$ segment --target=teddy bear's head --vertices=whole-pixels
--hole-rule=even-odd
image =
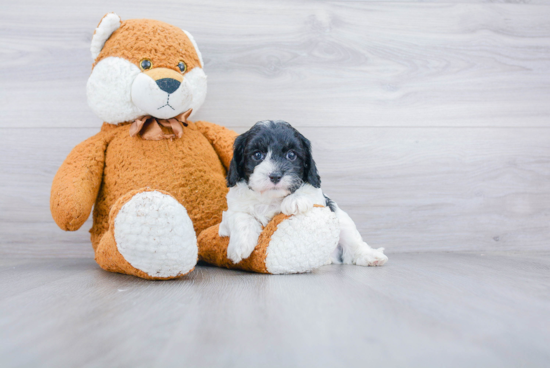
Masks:
[[[177,116],[191,109],[195,113],[203,103],[206,95],[206,76],[203,70],[203,61],[199,50],[191,34],[167,23],[153,20],[137,19],[122,21],[115,13],[108,13],[100,22],[93,36],[91,50],[94,61],[92,72],[87,84],[88,105],[104,121],[112,124],[130,121],[144,115],[150,115],[156,118],[167,119]]]

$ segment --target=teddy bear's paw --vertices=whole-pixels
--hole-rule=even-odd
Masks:
[[[353,263],[360,266],[382,266],[388,261],[388,257],[383,253],[384,248],[373,249],[369,247],[368,248],[362,249],[359,254],[354,257]]]
[[[192,222],[185,208],[171,196],[155,191],[144,191],[136,194],[121,207],[114,222],[114,236],[120,254],[134,267],[153,277],[174,277],[186,274],[192,270],[196,264],[198,252],[197,240]]]
[[[304,213],[290,217],[279,224],[276,231],[272,234],[269,242],[265,264],[269,273],[276,274],[303,273],[311,271],[328,263],[332,253],[337,246],[340,232],[339,223],[334,213],[328,207],[313,207],[312,209]]]

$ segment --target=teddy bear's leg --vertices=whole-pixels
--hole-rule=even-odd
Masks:
[[[219,237],[219,225],[208,228],[199,235],[199,258],[204,261],[217,266],[263,273],[278,274],[302,273],[311,271],[323,265],[328,264],[332,253],[337,246],[339,237],[339,225],[335,214],[325,207],[315,207],[308,212],[294,216],[278,215],[264,228],[258,240],[258,244],[250,256],[236,264],[227,258],[227,249],[229,242],[229,237]]]
[[[109,221],[109,229],[103,236],[96,250],[96,260],[101,267],[108,271],[122,273],[155,280],[172,279],[186,275],[194,269],[198,256],[197,240],[192,222],[184,206],[166,192],[146,188],[129,192],[117,200],[111,209]]]

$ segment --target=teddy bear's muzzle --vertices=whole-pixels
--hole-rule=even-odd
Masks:
[[[193,94],[191,86],[182,74],[170,69],[164,68],[156,68],[139,74],[135,79],[132,86],[132,102],[139,108],[155,118],[168,119],[178,115],[188,110],[191,106],[193,98]]]
[[[174,92],[180,87],[181,83],[181,82],[171,78],[162,78],[164,79],[157,80],[156,83],[160,89],[170,94]]]
[[[144,74],[148,76],[155,81],[158,87],[163,91],[169,94],[174,93],[180,86],[183,80],[182,74],[170,69],[166,68],[156,68],[144,72]]]

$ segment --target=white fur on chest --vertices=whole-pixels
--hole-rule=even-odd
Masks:
[[[281,204],[284,198],[269,192],[258,193],[250,189],[245,182],[241,182],[230,189],[227,195],[228,208],[228,212],[241,212],[249,214],[255,218],[264,226],[276,215],[281,212]]]

